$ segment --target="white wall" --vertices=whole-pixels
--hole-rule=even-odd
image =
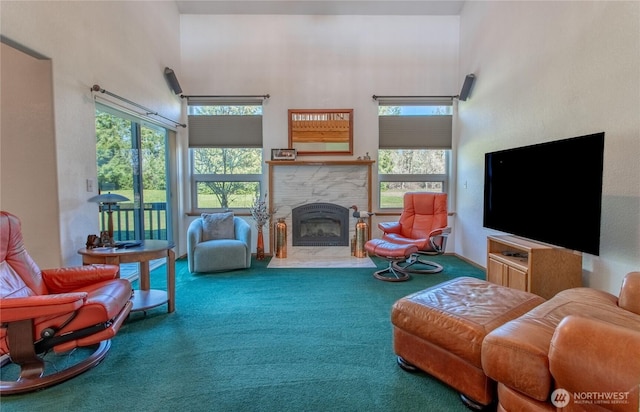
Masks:
[[[458,17],[302,16],[245,15],[222,16],[182,15],[181,20],[181,35],[182,71],[179,76],[186,94],[271,94],[264,107],[264,149],[288,147],[287,110],[293,108],[354,108],[354,157],[377,151],[377,105],[371,95],[453,95],[460,89],[457,73],[459,22]]]
[[[486,264],[486,235],[493,233],[482,228],[483,165],[485,152],[601,131],[606,132],[601,247],[601,256],[583,255],[584,284],[617,294],[625,272],[640,269],[640,75],[640,2],[477,2],[466,3],[461,16],[460,55],[460,73],[476,73],[477,80],[469,101],[459,103],[459,135],[457,141],[457,185],[456,252],[482,265]]]
[[[458,74],[459,16],[317,16],[299,15],[181,15],[181,37],[182,71],[178,73],[185,95],[241,95],[270,94],[271,98],[264,102],[264,157],[270,159],[270,149],[288,147],[287,109],[354,108],[354,159],[369,153],[375,160],[378,143],[377,105],[372,95],[454,95],[458,93],[462,80]],[[189,195],[187,191],[181,202],[186,205]],[[377,190],[372,204],[377,204]],[[306,160],[323,157],[305,157]],[[350,157],[336,156],[339,160]],[[265,176],[269,173],[265,165]],[[188,163],[184,157],[185,168]]]
[[[43,267],[58,267],[61,263],[61,257],[58,197],[56,150],[54,123],[52,72],[51,61],[41,56],[34,56],[28,51],[24,52],[3,43],[0,46],[0,74],[2,117],[0,128],[0,209],[18,215],[21,220],[21,230],[25,245],[31,256]]]
[[[1,1],[0,6],[0,28],[2,35],[51,59],[53,70],[53,87],[55,132],[60,219],[62,254],[62,261],[64,265],[79,264],[81,260],[76,251],[85,245],[87,235],[98,232],[98,217],[95,205],[86,201],[98,192],[87,192],[86,179],[97,181],[94,114],[95,105],[89,88],[94,84],[157,111],[170,118],[179,118],[181,114],[181,102],[169,89],[163,76],[164,66],[170,66],[180,73],[179,22],[177,7],[173,2],[159,1],[127,2],[98,1],[90,2],[43,1]],[[24,186],[29,187],[30,182],[25,176]],[[37,202],[35,194],[32,201]]]

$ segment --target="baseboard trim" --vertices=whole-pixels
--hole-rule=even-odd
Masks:
[[[486,268],[483,266],[477,263],[472,261],[465,257],[455,253],[445,253],[445,255],[451,255],[456,257],[475,267],[484,271],[486,276]]]

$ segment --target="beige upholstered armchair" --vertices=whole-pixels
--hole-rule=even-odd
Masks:
[[[234,216],[232,212],[205,214],[190,223],[187,234],[188,262],[189,271],[193,273],[202,273],[249,268],[251,264],[251,232],[250,225],[242,219]]]

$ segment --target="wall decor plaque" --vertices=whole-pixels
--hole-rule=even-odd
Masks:
[[[292,161],[296,159],[296,149],[290,149],[286,148],[288,149],[271,149],[271,160],[285,160]]]
[[[353,155],[353,109],[288,109],[289,137],[289,147],[296,150],[298,155]]]

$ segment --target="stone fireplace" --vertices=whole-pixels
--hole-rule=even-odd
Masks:
[[[282,261],[296,259],[311,260],[333,260],[351,257],[350,241],[355,235],[355,226],[357,219],[352,216],[350,206],[355,205],[361,210],[371,210],[371,178],[373,160],[338,160],[312,161],[297,160],[293,161],[267,161],[269,168],[269,187],[268,191],[270,206],[275,212],[274,221],[283,217],[287,226],[287,245],[288,255],[287,259],[273,259]],[[318,239],[312,240],[310,235],[300,243],[293,243],[298,229],[298,213],[302,211],[306,213],[312,210],[316,213],[304,230],[311,230]],[[323,206],[318,210],[310,206],[316,204],[331,204],[338,207],[328,210]],[[340,225],[340,235],[336,236],[338,221]],[[334,213],[339,210],[341,217],[337,218]]]
[[[339,205],[330,203],[316,202],[297,207],[292,210],[292,246],[349,246],[349,209]]]

